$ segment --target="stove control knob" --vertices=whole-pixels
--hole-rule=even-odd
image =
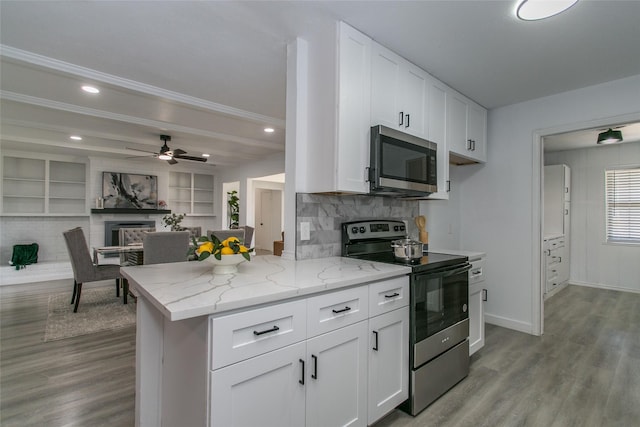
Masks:
[[[358,227],[354,226],[355,227],[352,227],[351,231],[353,234],[357,234],[358,232]]]
[[[361,233],[365,233],[366,229],[364,226],[362,226],[359,228],[359,232]]]
[[[404,226],[400,226],[400,231],[405,231],[405,226],[403,225]]]
[[[397,232],[399,231],[399,226],[394,226],[394,231]]]

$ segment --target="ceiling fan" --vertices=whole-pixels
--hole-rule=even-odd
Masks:
[[[207,158],[203,157],[189,156],[185,150],[179,149],[171,150],[167,144],[168,141],[171,141],[171,136],[167,135],[160,135],[160,139],[164,142],[159,152],[152,152],[126,147],[131,150],[144,152],[153,154],[153,156],[161,160],[166,160],[169,164],[173,165],[178,163],[177,159],[194,161],[203,162],[207,162]]]

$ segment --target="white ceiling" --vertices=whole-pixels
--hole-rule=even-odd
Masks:
[[[522,22],[513,17],[514,1],[340,1],[336,2],[216,1],[155,1],[119,2],[0,1],[0,88],[3,149],[25,149],[122,157],[143,154],[129,149],[156,151],[161,147],[160,134],[172,135],[171,148],[182,148],[192,155],[212,153],[211,163],[226,167],[284,151],[286,43],[296,37],[330,29],[336,20],[344,20],[489,109],[630,76],[640,74],[640,1],[581,1],[564,14],[537,22]],[[90,82],[103,89],[99,96],[89,96],[77,90],[80,84]],[[85,139],[79,143],[68,140],[70,133],[80,133]],[[276,128],[272,135],[262,132],[266,125]]]

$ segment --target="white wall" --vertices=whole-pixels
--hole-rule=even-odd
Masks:
[[[462,182],[460,207],[461,213],[461,248],[482,249],[487,253],[486,282],[489,293],[485,308],[487,322],[531,333],[539,333],[541,233],[540,196],[541,136],[555,132],[586,128],[585,124],[624,115],[640,116],[640,74],[632,77],[491,110],[488,117],[487,165],[470,165],[461,170]]]
[[[600,146],[586,149],[545,153],[545,164],[567,164],[571,169],[571,207],[570,246],[571,250],[570,267],[570,283],[636,292],[640,292],[640,246],[606,244],[604,171],[608,168],[632,165],[640,165],[640,142]]]

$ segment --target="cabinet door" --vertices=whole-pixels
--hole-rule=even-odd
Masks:
[[[449,92],[447,100],[447,144],[450,152],[460,155],[468,156],[469,152],[469,145],[467,141],[466,125],[467,121],[467,106],[466,102],[461,96],[456,93]]]
[[[334,159],[335,163],[336,183],[334,190],[362,193],[368,192],[368,185],[365,171],[369,163],[371,103],[371,39],[370,39],[342,22],[340,26],[339,49],[339,63],[338,90],[339,94],[338,107],[338,141]],[[331,168],[327,167],[328,173],[332,173]]]
[[[447,118],[446,114],[447,102],[447,97],[446,88],[435,79],[431,79],[428,90],[428,135],[427,140],[437,143],[437,192],[431,194],[428,199],[448,199],[450,190],[449,175],[449,154],[446,138],[446,130]]]
[[[211,405],[209,419],[211,427],[289,426],[294,427],[304,426],[305,420],[305,385],[301,383],[303,379],[305,352],[305,343],[299,343],[214,371],[210,373]]]
[[[321,335],[307,341],[307,368],[306,385],[307,389],[306,412],[306,427],[347,426],[367,426],[367,418],[367,339],[368,321],[364,321]]]
[[[428,74],[419,68],[410,63],[406,62],[401,76],[403,96],[401,101],[404,114],[404,118],[402,128],[403,131],[418,137],[426,139],[428,137],[427,118],[427,112],[428,104],[427,100],[428,94]]]
[[[401,83],[402,64],[404,59],[380,45],[374,43],[372,50],[372,66],[371,77],[372,81],[371,90],[371,126],[373,126],[381,124],[394,129],[400,129],[404,123],[404,112],[401,105],[402,88]]]
[[[484,108],[474,103],[469,102],[468,105],[467,130],[467,139],[471,141],[471,158],[480,162],[486,162],[486,128],[487,114]]]
[[[368,402],[368,423],[373,424],[408,398],[409,353],[409,306],[371,318],[369,321],[370,337],[369,349]]]
[[[484,328],[485,330],[484,319],[483,286],[484,282],[482,281],[469,286],[469,350],[470,356],[484,346]]]

